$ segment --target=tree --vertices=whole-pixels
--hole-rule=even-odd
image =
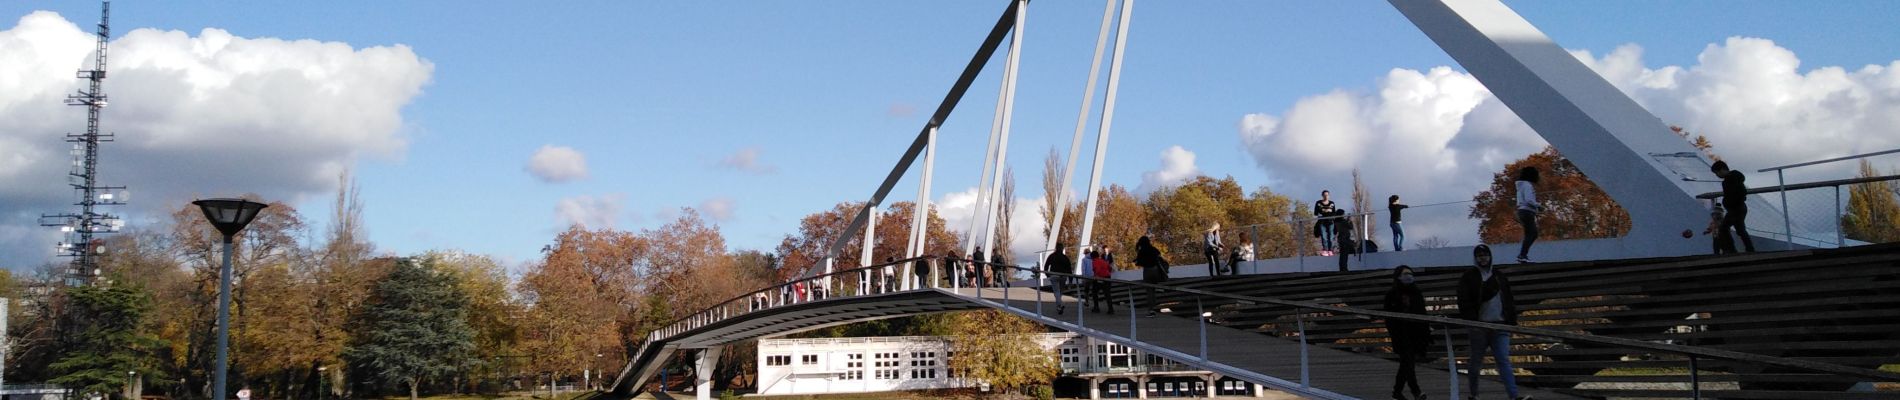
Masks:
[[[470,368],[458,372],[458,381],[472,383],[480,377],[500,372],[513,352],[520,335],[515,320],[521,316],[521,307],[514,300],[505,271],[492,257],[453,251],[431,251],[419,256],[423,264],[433,266],[441,273],[450,277],[457,291],[464,294],[468,300],[465,324],[473,331],[474,352]]]
[[[628,232],[604,229],[591,232],[577,225],[558,235],[541,262],[530,265],[515,286],[520,300],[525,306],[515,327],[519,336],[515,348],[517,353],[527,357],[525,369],[550,378],[589,369],[595,362],[623,360],[658,325],[675,317],[664,297],[643,295],[644,291],[665,285],[637,275],[654,275],[652,271],[636,272],[636,265],[651,265],[646,239]],[[611,360],[596,360],[595,354],[614,355]]]
[[[1571,163],[1550,146],[1546,146],[1543,150],[1506,165],[1503,170],[1495,173],[1490,188],[1474,197],[1469,216],[1478,219],[1480,240],[1489,244],[1521,240],[1522,229],[1516,221],[1515,182],[1519,170],[1524,167],[1536,167],[1540,172],[1540,183],[1536,186],[1537,198],[1546,210],[1538,215],[1539,239],[1554,240],[1618,237],[1627,233],[1632,225],[1627,212]]]
[[[149,359],[150,352],[158,343],[157,339],[143,332],[145,320],[150,311],[150,298],[134,289],[121,285],[75,286],[61,289],[69,301],[67,312],[60,316],[63,335],[59,340],[61,353],[57,361],[48,366],[54,377],[47,382],[73,389],[84,397],[95,396],[119,398],[130,377],[126,371],[137,371],[151,374],[156,373]]]
[[[1896,185],[1891,181],[1879,181],[1850,186],[1846,213],[1841,217],[1843,233],[1849,239],[1874,243],[1882,243],[1900,241],[1900,201],[1897,201],[1896,189],[1900,189],[1900,185]],[[1877,177],[1879,173],[1870,162],[1863,160],[1859,163],[1857,178]]]
[[[1353,184],[1351,196],[1351,209],[1348,214],[1369,213],[1379,211],[1373,204],[1372,195],[1363,183],[1359,170],[1355,167],[1351,172]],[[1361,237],[1377,237],[1376,225],[1354,221],[1354,227],[1363,232],[1354,232]]]
[[[1256,244],[1257,257],[1274,257],[1289,256],[1305,241],[1313,240],[1304,227],[1288,226],[1289,219],[1310,218],[1310,212],[1303,204],[1263,186],[1258,188],[1249,196],[1233,177],[1217,178],[1199,176],[1176,187],[1160,189],[1151,194],[1143,206],[1147,216],[1147,229],[1158,247],[1172,255],[1191,257],[1175,259],[1180,263],[1188,263],[1199,258],[1202,249],[1201,234],[1215,223],[1222,224],[1224,242],[1231,247],[1251,241]],[[1125,246],[1132,246],[1134,238],[1129,238]],[[1316,242],[1309,242],[1304,245],[1312,249]],[[1260,238],[1249,237],[1257,232]]]
[[[1039,343],[1039,334],[1044,332],[1043,327],[1037,323],[996,310],[958,312],[949,317],[950,340],[953,353],[948,359],[948,367],[962,377],[987,383],[1003,391],[1051,381],[1059,371],[1054,354]]]
[[[1118,255],[1118,269],[1135,269],[1132,261],[1134,245],[1140,237],[1149,230],[1149,216],[1140,199],[1126,188],[1117,184],[1098,190],[1096,216],[1093,222],[1091,243],[1109,245],[1114,253]],[[1081,235],[1077,226],[1077,235]]]
[[[843,202],[828,210],[814,213],[802,218],[797,234],[787,234],[775,250],[779,264],[779,282],[784,282],[817,268],[823,268],[824,251],[843,231],[845,227],[861,208],[863,203]],[[911,224],[913,202],[896,202],[878,218],[874,251],[874,260],[882,261],[876,255],[899,256],[906,245]],[[928,213],[929,224],[924,255],[941,255],[956,251],[959,238],[948,230],[946,223],[933,207]],[[862,247],[862,232],[848,236],[839,249],[840,253],[855,254],[855,250]],[[842,270],[859,266],[858,256],[841,256],[836,261],[836,268]]]
[[[407,259],[399,262],[386,279],[376,285],[371,300],[357,320],[359,331],[344,354],[354,368],[370,373],[384,382],[406,384],[411,400],[418,398],[418,387],[426,379],[443,376],[466,366],[472,361],[469,356],[475,350],[474,333],[467,324],[467,297],[457,290],[453,277],[432,266],[422,264],[429,260]]]
[[[992,228],[996,230],[995,241],[990,248],[991,253],[1002,257],[1003,262],[1009,264],[1015,264],[1014,256],[1011,252],[1013,238],[1011,233],[1012,219],[1016,206],[1015,187],[1013,167],[1006,167],[1002,172],[1002,185],[995,197],[996,205],[998,209]]]
[[[1061,183],[1064,165],[1053,146],[1045,159],[1042,180],[1043,196],[1042,203],[1039,208],[1042,213],[1042,238],[1047,240],[1057,212],[1063,213],[1062,225],[1060,231],[1060,242],[1074,245],[1078,243],[1082,206],[1072,197],[1069,203],[1058,205],[1060,195],[1069,190]]]

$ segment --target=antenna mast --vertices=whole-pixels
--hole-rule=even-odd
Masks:
[[[107,74],[110,0],[102,2],[101,20],[97,26],[95,61],[92,69],[80,69],[75,76],[88,81],[89,87],[69,96],[64,100],[67,105],[87,107],[87,128],[84,134],[66,134],[65,141],[73,144],[71,152],[74,160],[67,178],[69,185],[79,194],[79,213],[41,215],[42,226],[58,226],[68,240],[59,243],[56,252],[59,256],[73,258],[66,272],[68,284],[90,284],[99,276],[98,259],[106,250],[102,242],[94,239],[94,235],[118,232],[125,225],[119,217],[97,211],[96,206],[123,205],[125,187],[101,186],[97,183],[98,152],[100,143],[113,141],[113,133],[100,134],[99,124],[101,111],[109,103],[101,85]]]

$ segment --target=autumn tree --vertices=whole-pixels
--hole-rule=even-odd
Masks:
[[[1536,197],[1544,208],[1537,221],[1540,240],[1558,240],[1619,237],[1629,231],[1631,224],[1629,214],[1553,147],[1547,145],[1543,150],[1506,165],[1504,169],[1494,174],[1490,188],[1474,197],[1469,216],[1479,220],[1479,235],[1482,242],[1495,243],[1518,241],[1522,236],[1522,228],[1516,221],[1515,182],[1519,169],[1535,166],[1540,172],[1540,182],[1536,186]]]
[[[1052,381],[1059,371],[1054,353],[1040,344],[1039,334],[1046,332],[1041,325],[1029,320],[996,310],[984,310],[954,313],[949,318],[950,345],[954,354],[949,357],[947,368],[958,372],[961,377],[987,383],[1004,391]]]
[[[251,309],[262,297],[276,296],[281,294],[256,291],[249,282],[256,272],[297,262],[307,255],[299,242],[307,230],[302,218],[294,207],[280,202],[267,202],[268,207],[259,212],[256,219],[234,238],[232,253],[231,348],[230,384],[239,385],[249,380],[252,367],[265,360],[255,358],[261,354],[250,350],[256,343],[244,338],[255,338],[247,332],[258,325],[248,319],[259,315]],[[185,292],[165,295],[180,296],[191,312],[187,327],[215,326],[223,236],[204,219],[198,207],[182,203],[171,215],[169,240],[174,255],[191,273],[191,287],[176,288]],[[215,361],[215,331],[189,328],[187,342],[185,388],[208,388]],[[262,202],[256,195],[244,195],[246,199]]]
[[[997,208],[996,217],[991,227],[995,232],[995,242],[988,247],[993,255],[992,260],[999,254],[1004,263],[1011,264],[1017,263],[1011,251],[1013,237],[1011,233],[1012,217],[1016,208],[1015,184],[1013,167],[1006,167],[1002,172],[1002,184],[1001,188],[994,197],[996,204],[992,206]],[[980,240],[974,236],[971,240]]]
[[[410,400],[416,400],[423,380],[446,376],[472,363],[475,333],[467,325],[467,296],[458,291],[453,277],[433,266],[424,264],[430,260],[407,259],[400,262],[374,290],[370,302],[356,320],[357,332],[343,355],[354,368],[371,374],[386,384],[400,384],[408,389]]]
[[[1351,172],[1352,181],[1351,208],[1348,213],[1353,214],[1368,213],[1382,211],[1382,208],[1375,208],[1372,194],[1364,184],[1358,169],[1354,168]],[[1360,231],[1354,233],[1359,237],[1377,237],[1376,224],[1362,223],[1356,220],[1353,225]]]
[[[1842,216],[1841,224],[1845,238],[1872,243],[1883,243],[1900,241],[1900,203],[1897,199],[1900,187],[1891,181],[1880,181],[1854,185],[1850,186],[1846,213]],[[1879,173],[1870,162],[1863,160],[1859,163],[1857,178],[1870,178],[1879,176]]]
[[[611,230],[591,231],[577,225],[561,233],[547,249],[544,260],[530,265],[515,286],[524,308],[515,327],[519,336],[515,352],[526,357],[524,368],[540,376],[559,377],[589,369],[607,355],[613,355],[611,362],[623,360],[652,328],[646,318],[671,320],[673,311],[642,306],[637,313],[635,307],[649,300],[640,294],[649,287],[633,268],[636,262],[645,263],[647,242],[631,232]]]
[[[1256,245],[1257,258],[1289,256],[1301,245],[1300,241],[1311,241],[1310,235],[1299,234],[1305,231],[1286,224],[1291,219],[1310,218],[1310,211],[1292,198],[1278,194],[1263,186],[1249,194],[1231,177],[1217,179],[1201,175],[1176,187],[1159,189],[1150,194],[1143,206],[1147,214],[1148,229],[1157,245],[1177,263],[1188,264],[1205,261],[1200,257],[1202,250],[1201,233],[1217,222],[1224,228],[1223,241],[1231,247],[1250,242]],[[1122,248],[1132,249],[1132,240],[1126,244]],[[1306,243],[1311,249],[1315,243]],[[1260,237],[1250,237],[1257,232]]]
[[[835,205],[832,209],[808,215],[802,219],[797,234],[787,234],[775,251],[779,262],[779,283],[812,271],[822,271],[825,249],[844,232],[845,226],[861,209],[863,203],[845,202]],[[913,206],[911,202],[896,202],[879,215],[875,234],[874,259],[881,261],[883,256],[897,257],[902,255],[909,236]],[[956,251],[959,241],[933,206],[927,214],[930,222],[926,235],[925,255],[941,255]],[[847,237],[839,251],[843,253],[836,261],[836,267],[841,270],[860,266],[855,250],[862,248],[862,232]]]
[[[1119,269],[1135,269],[1132,261],[1134,245],[1140,237],[1148,231],[1149,223],[1149,216],[1144,207],[1142,200],[1125,187],[1118,184],[1113,184],[1108,187],[1099,190],[1097,197],[1097,207],[1091,233],[1091,243],[1111,246],[1120,261],[1115,267]],[[1079,220],[1075,234],[1080,235]]]

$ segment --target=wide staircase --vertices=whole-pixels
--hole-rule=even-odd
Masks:
[[[1501,266],[1510,278],[1524,326],[1647,341],[1694,346],[1864,368],[1900,371],[1900,243],[1839,249],[1769,252],[1749,254]],[[1692,367],[1704,398],[1765,399],[1900,399],[1900,384],[1727,360],[1692,360],[1679,356],[1534,337],[1513,339],[1513,359],[1520,384],[1581,396],[1608,398],[1691,398],[1690,375]],[[1392,279],[1390,270],[1280,274],[1177,279],[1168,286],[1209,291],[1379,310]],[[1308,312],[1301,316],[1308,343],[1393,359],[1381,321],[1357,315]],[[1297,340],[1295,309],[1283,306],[1234,302],[1217,306],[1212,317],[1217,324]],[[1468,266],[1417,268],[1417,279],[1433,315],[1456,316],[1456,282]],[[1445,369],[1444,333],[1449,332],[1462,369],[1466,341],[1461,329],[1434,329],[1435,338],[1426,368]],[[1177,303],[1193,303],[1183,295],[1175,295]]]

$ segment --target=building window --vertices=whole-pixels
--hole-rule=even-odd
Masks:
[[[864,355],[860,353],[858,354],[846,354],[847,361],[846,364],[847,371],[839,376],[839,380],[863,380]]]
[[[1058,348],[1060,355],[1060,362],[1065,365],[1073,365],[1081,363],[1080,348],[1069,347]]]
[[[910,367],[935,367],[938,363],[935,352],[912,352],[911,356]]]
[[[891,352],[889,353],[878,353],[874,354],[874,378],[881,380],[894,380],[901,379],[900,372],[901,361],[899,361],[900,353]]]
[[[910,379],[933,379],[937,378],[937,370],[933,368],[931,369],[911,369]]]
[[[818,365],[818,356],[814,354],[812,355],[801,355],[801,365]]]
[[[785,366],[790,364],[791,357],[788,355],[772,355],[766,357],[766,366]]]

